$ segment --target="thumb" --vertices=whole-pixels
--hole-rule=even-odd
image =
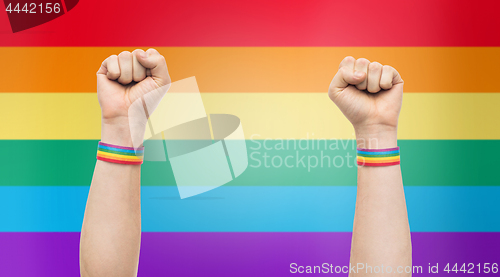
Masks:
[[[142,51],[136,51],[138,62],[145,68],[150,70],[151,76],[160,88],[161,87],[168,85],[171,83],[165,59],[156,49],[150,48],[146,52]]]

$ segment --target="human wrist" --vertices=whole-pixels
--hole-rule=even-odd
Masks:
[[[397,145],[397,127],[389,126],[371,126],[367,127],[361,127],[355,128],[357,148],[374,149],[380,149],[396,147]]]
[[[128,122],[116,122],[108,123],[103,120],[101,127],[101,141],[105,143],[127,147],[133,147],[137,148],[142,145],[142,139],[144,136],[144,131],[134,131],[134,134],[131,133],[131,129]]]

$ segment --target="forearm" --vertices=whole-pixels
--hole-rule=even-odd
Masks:
[[[97,161],[87,202],[82,229],[80,247],[80,263],[82,276],[136,276],[139,256],[141,228],[140,201],[140,165],[130,165],[113,163],[102,161]],[[115,128],[108,126],[103,126],[102,137],[103,142],[124,146],[132,146],[130,136],[125,128]]]
[[[403,270],[407,266],[411,265],[411,244],[409,227],[400,165],[378,167],[364,166],[358,167],[358,182],[356,207],[353,230],[353,235],[351,251],[351,264],[363,263],[372,266],[392,266],[392,274],[386,273],[392,277],[400,265],[399,270]],[[394,129],[390,131],[378,131],[374,132],[362,131],[356,131],[357,143],[359,148],[391,148],[397,146],[397,133]],[[367,272],[364,270],[352,275],[363,276]],[[376,274],[379,276],[384,274]]]

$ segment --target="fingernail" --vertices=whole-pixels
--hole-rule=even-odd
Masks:
[[[363,75],[364,74],[360,71],[355,71],[354,73],[354,77],[361,78]]]

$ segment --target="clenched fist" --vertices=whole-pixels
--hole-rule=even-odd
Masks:
[[[143,138],[147,119],[168,89],[171,82],[164,57],[156,49],[142,50],[138,49],[131,52],[125,51],[118,55],[113,55],[105,59],[97,73],[97,92],[102,114],[102,141],[123,146],[132,146],[132,137],[139,138]]]
[[[398,119],[402,104],[403,88],[403,80],[397,71],[390,66],[381,64],[376,62],[371,62],[364,58],[356,59],[350,56],[345,58],[340,64],[339,69],[332,81],[329,90],[329,96],[352,124],[358,137],[368,138],[372,137],[378,139],[388,135],[395,135],[397,131]]]

